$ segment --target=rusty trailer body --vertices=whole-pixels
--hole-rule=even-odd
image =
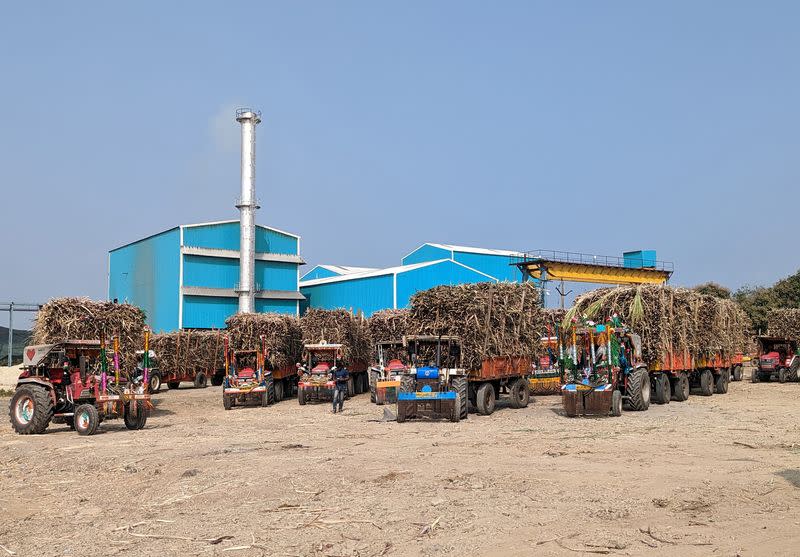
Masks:
[[[648,363],[655,403],[664,404],[674,401],[682,402],[688,399],[691,388],[696,388],[700,395],[727,394],[729,382],[733,380],[737,381],[742,379],[743,354],[726,354],[719,350],[709,349],[706,355],[694,356],[686,352],[667,351],[656,360]]]

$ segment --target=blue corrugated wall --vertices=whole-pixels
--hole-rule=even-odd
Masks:
[[[194,296],[184,295],[183,324],[184,328],[224,328],[226,318],[238,311],[238,299],[234,297],[218,297]]]
[[[297,291],[298,287],[298,264],[267,261],[255,261],[255,280],[262,290],[284,290]]]
[[[402,264],[407,265],[438,260],[441,259],[448,259],[452,256],[450,250],[439,248],[428,244],[424,244],[412,252],[402,259]]]
[[[239,259],[188,255],[184,255],[184,286],[216,288],[234,288],[239,281]],[[255,282],[262,290],[297,290],[297,264],[256,260],[255,265]]]
[[[485,282],[490,280],[485,276],[448,260],[433,265],[419,268],[397,274],[397,308],[403,308],[408,307],[411,297],[414,293],[441,285],[453,285],[467,283]]]
[[[148,325],[156,332],[175,330],[178,326],[178,299],[180,255],[179,244],[179,229],[175,228],[112,251],[109,255],[109,299],[117,299],[121,302],[126,301],[141,307],[146,313]]]
[[[379,310],[393,307],[393,290],[394,284],[392,275],[383,275],[383,276],[355,279],[339,282],[300,288],[302,293],[308,298],[309,307],[328,309],[344,308],[356,312],[360,310],[367,316]]]
[[[240,241],[239,222],[233,222],[198,226],[188,226],[184,228],[184,246],[201,247],[219,249],[238,250]],[[283,254],[298,254],[298,239],[264,227],[256,226],[256,252]]]
[[[335,276],[340,276],[340,274],[327,269],[320,266],[315,266],[315,267],[302,276],[300,280],[311,280],[323,278],[327,278]]]
[[[261,299],[260,299],[256,298],[255,304],[256,312],[271,312],[295,315],[297,313],[298,303],[296,300]]]
[[[485,273],[501,281],[506,280],[508,281],[521,282],[523,277],[521,271],[515,266],[511,266],[512,258],[508,256],[492,255],[461,252],[455,251],[454,256],[455,260],[481,272]]]

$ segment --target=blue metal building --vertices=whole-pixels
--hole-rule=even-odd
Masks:
[[[329,309],[342,308],[363,312],[366,316],[383,309],[396,309],[408,307],[411,296],[416,292],[437,286],[492,281],[522,281],[522,273],[511,265],[522,253],[503,250],[491,250],[439,244],[424,244],[403,258],[401,266],[386,269],[358,271],[352,271],[353,268],[330,265],[318,265],[305,274],[299,288],[307,300],[301,303],[301,312],[307,307]]]
[[[181,225],[109,251],[108,298],[138,305],[146,312],[148,325],[155,331],[171,331],[183,328],[222,328],[226,318],[238,311],[237,289],[239,278],[239,220]],[[298,314],[302,297],[298,290],[299,266],[304,263],[300,256],[300,236],[256,224],[255,280],[256,284],[256,311]]]

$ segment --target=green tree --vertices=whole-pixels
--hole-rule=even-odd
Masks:
[[[729,299],[731,296],[731,290],[715,282],[708,282],[696,286],[692,289],[699,293],[725,299]]]

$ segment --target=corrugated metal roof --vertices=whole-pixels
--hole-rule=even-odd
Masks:
[[[487,277],[486,278],[497,282],[496,278],[451,259],[441,259],[437,260],[374,270],[365,272],[351,273],[346,275],[315,279],[304,281],[300,281],[299,286],[304,287],[312,286],[380,276],[401,274],[412,270],[430,266],[446,262],[451,262],[457,265],[467,268]]]
[[[477,254],[520,257],[524,255],[524,253],[510,250],[490,249],[447,244],[429,243],[424,243],[423,245],[428,245],[447,250],[452,251],[466,253],[473,253]]]

